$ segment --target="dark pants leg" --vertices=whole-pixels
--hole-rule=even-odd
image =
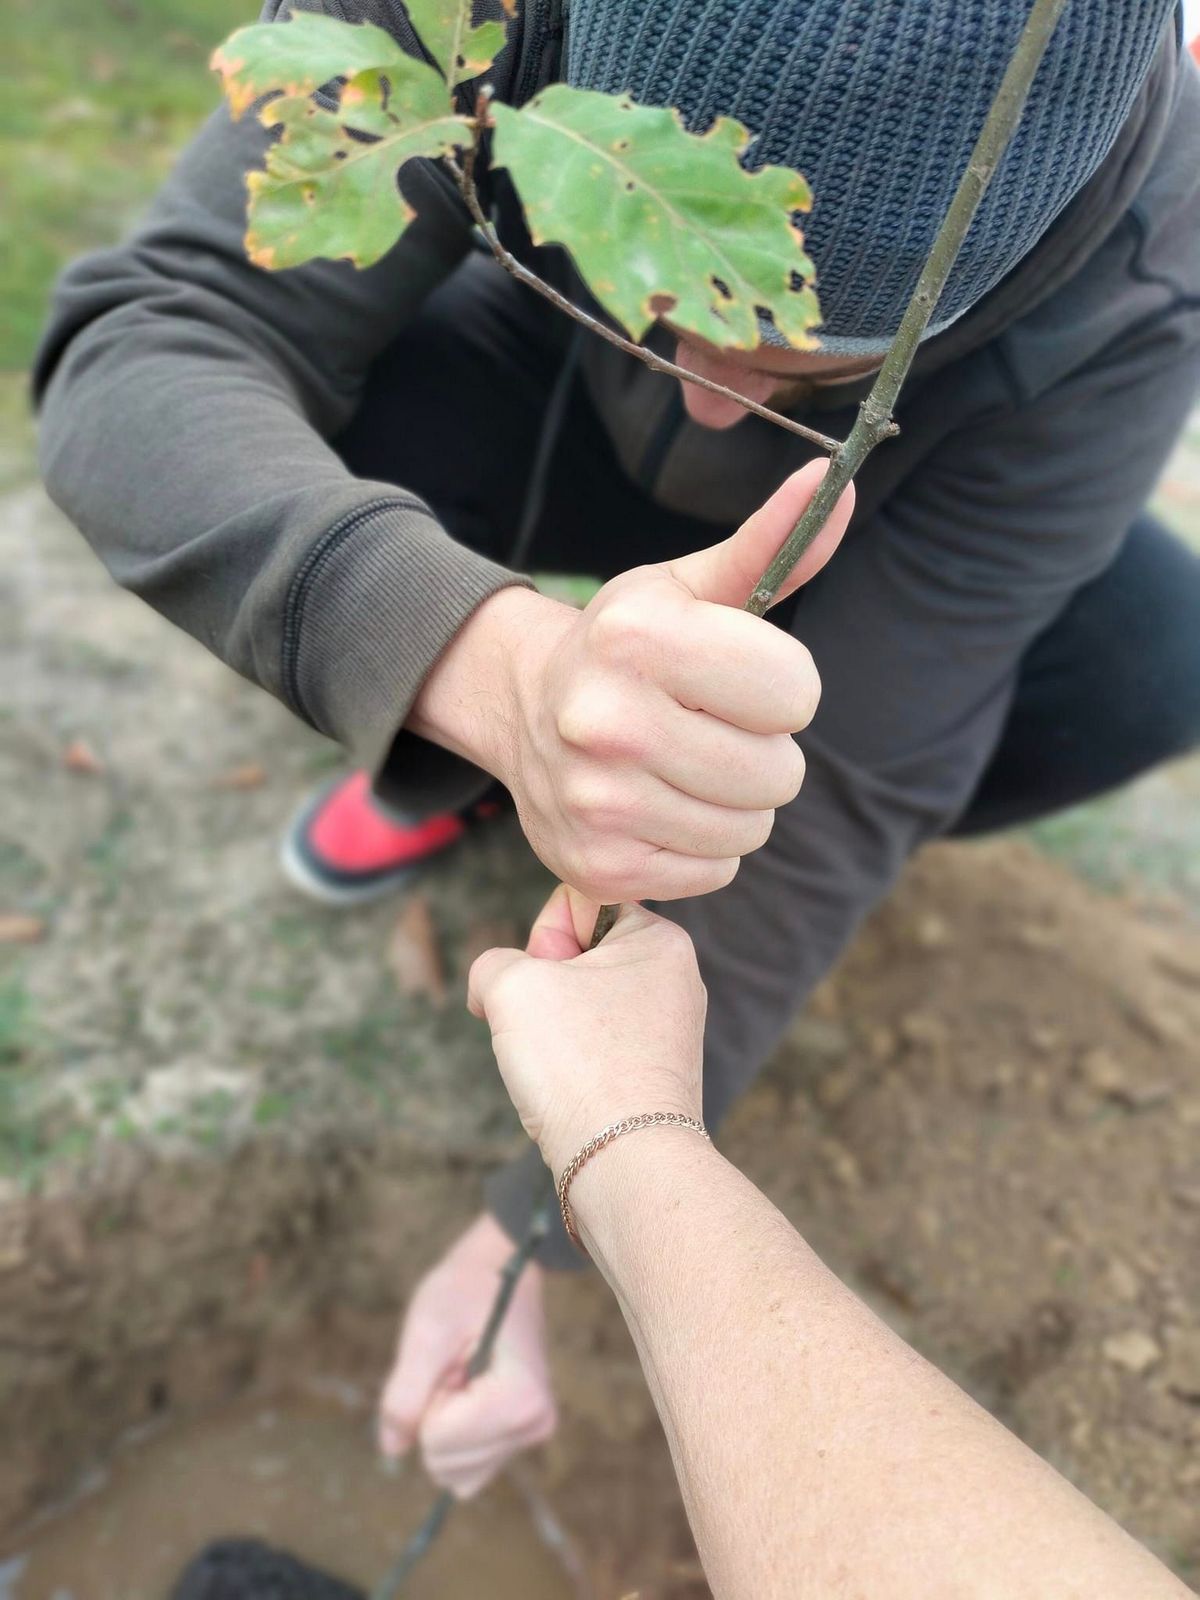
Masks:
[[[1098,578],[1083,588],[1023,658],[1012,706],[996,750],[967,809],[951,831],[953,836],[970,836],[1023,823],[1113,789],[1158,764],[1200,747],[1200,559],[1148,512],[1133,525],[1115,562]]]

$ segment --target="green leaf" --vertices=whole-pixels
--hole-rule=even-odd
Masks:
[[[739,122],[721,117],[705,135],[690,135],[672,109],[637,106],[627,99],[557,84],[545,90],[519,112],[497,102],[490,107],[495,129],[493,164],[508,168],[520,193],[534,242],[565,245],[600,304],[638,340],[659,316],[720,346],[747,350],[760,344],[757,311],[769,312],[777,329],[798,349],[817,345],[812,330],[821,320],[811,266],[794,216],[812,204],[808,185],[800,174],[775,166],[749,172],[738,161],[752,137]]]
[[[250,173],[247,179],[249,198],[246,250],[257,265],[273,270],[299,265],[316,257],[347,258],[360,268],[374,264],[395,244],[414,214],[398,189],[397,171],[409,158],[442,156],[473,141],[470,123],[447,112],[443,82],[431,68],[412,62],[429,76],[436,90],[421,109],[408,97],[398,101],[398,86],[385,84],[378,73],[360,73],[344,87],[338,112],[330,112],[305,95],[270,101],[261,115],[265,125],[282,127],[282,136],[269,150],[264,170]],[[355,133],[373,135],[375,143],[354,138]]]
[[[335,79],[373,70],[399,74],[414,64],[437,80],[425,63],[415,62],[385,30],[370,24],[350,24],[307,12],[298,12],[286,23],[255,24],[236,31],[215,51],[210,64],[219,75],[234,118],[238,118],[262,95],[281,92],[290,96],[308,95]],[[444,86],[438,85],[446,111]]]
[[[473,0],[405,0],[408,16],[422,43],[441,69],[448,83],[453,86],[476,77],[487,70],[505,43],[506,26],[498,21],[485,22],[477,27],[472,26]],[[514,15],[516,0],[501,0],[508,16]]]

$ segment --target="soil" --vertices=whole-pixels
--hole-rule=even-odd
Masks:
[[[466,953],[501,922],[526,922],[547,884],[506,822],[473,839],[423,883],[449,986],[449,1002],[397,991],[396,904],[336,916],[299,902],[278,878],[272,852],[282,816],[336,759],[326,745],[110,584],[37,493],[19,493],[0,510],[0,663],[12,705],[0,722],[0,958],[0,1588],[20,1600],[163,1596],[169,1575],[207,1538],[255,1531],[361,1584],[379,1576],[428,1494],[418,1477],[379,1478],[365,1424],[406,1291],[477,1207],[480,1176],[519,1142],[480,1032],[459,1007]],[[882,1315],[1194,1582],[1200,1567],[1200,931],[1183,904],[1104,897],[1021,841],[929,849],[866,929],[723,1132],[722,1144]],[[522,1481],[455,1515],[442,1592],[701,1600],[704,1590],[653,1411],[620,1318],[601,1284],[586,1276],[554,1283],[550,1317],[564,1428]],[[557,1527],[570,1531],[588,1582],[563,1567]]]

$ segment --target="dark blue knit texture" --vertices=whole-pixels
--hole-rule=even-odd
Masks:
[[[567,74],[571,84],[610,92],[627,91],[640,103],[679,106],[689,127],[702,130],[718,114],[734,115],[757,136],[747,163],[784,165],[804,172],[815,194],[805,236],[817,268],[826,339],[851,346],[883,344],[894,333],[1028,14],[1032,0],[570,0]],[[944,326],[984,295],[1026,254],[1103,161],[1131,107],[1173,7],[1172,0],[1070,0],[1035,81],[1025,114],[978,213],[936,312],[935,326]]]

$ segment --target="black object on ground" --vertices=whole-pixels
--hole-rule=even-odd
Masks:
[[[215,1542],[204,1548],[184,1571],[170,1600],[368,1600],[364,1592],[289,1555],[256,1540],[231,1538]]]

